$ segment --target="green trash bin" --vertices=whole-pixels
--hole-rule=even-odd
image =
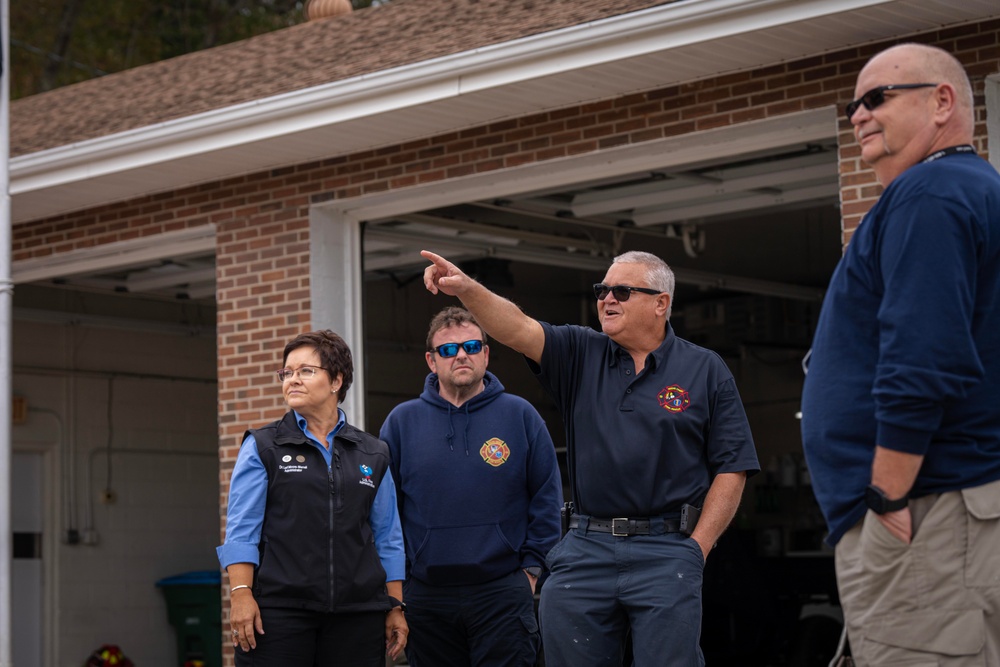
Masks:
[[[214,570],[191,572],[161,579],[155,583],[162,591],[167,602],[169,622],[176,631],[178,651],[178,665],[198,665],[200,661],[206,667],[222,667],[221,614],[221,572]]]

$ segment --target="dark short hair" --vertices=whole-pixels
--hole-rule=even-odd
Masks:
[[[485,332],[470,312],[463,308],[454,306],[450,306],[445,308],[434,316],[430,323],[426,341],[427,351],[433,351],[433,338],[436,333],[441,330],[453,326],[460,326],[467,323],[479,328],[481,333],[484,346],[487,342],[487,337]]]
[[[284,364],[292,351],[302,347],[310,347],[316,350],[320,357],[321,366],[334,378],[338,375],[342,375],[342,383],[338,391],[338,402],[343,402],[347,392],[353,382],[353,359],[350,349],[342,337],[330,330],[318,330],[300,334],[284,347],[282,363]]]

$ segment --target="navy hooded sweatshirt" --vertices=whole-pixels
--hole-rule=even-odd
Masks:
[[[524,399],[504,393],[503,386],[493,373],[486,372],[484,390],[457,408],[439,395],[437,374],[428,374],[421,397],[400,404],[388,415],[379,435],[389,446],[406,549],[408,575],[428,584],[440,586],[476,584],[506,576],[520,567],[543,566],[546,553],[560,538],[559,511],[563,501],[560,474],[552,441],[540,414]]]

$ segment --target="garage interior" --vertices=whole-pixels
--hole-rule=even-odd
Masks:
[[[803,358],[810,344],[825,287],[842,252],[836,143],[832,138],[711,161],[623,175],[514,197],[473,202],[367,222],[364,230],[367,409],[369,426],[376,429],[393,406],[419,394],[427,369],[423,358],[427,323],[432,315],[455,299],[429,295],[423,287],[421,248],[440,253],[539,320],[599,327],[591,284],[600,281],[613,256],[628,250],[646,250],[665,258],[678,278],[671,321],[679,336],[719,352],[733,371],[753,429],[762,471],[748,483],[741,510],[706,570],[704,647],[708,664],[775,665],[827,665],[840,631],[831,553],[822,544],[824,527],[802,459],[798,418]],[[509,391],[525,397],[539,409],[549,426],[565,474],[565,449],[561,418],[518,354],[493,344],[489,366]]]

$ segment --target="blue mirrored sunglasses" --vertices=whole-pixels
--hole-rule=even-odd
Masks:
[[[460,346],[469,355],[473,355],[482,351],[483,343],[481,340],[469,340],[462,343],[445,343],[435,348],[431,351],[437,352],[442,358],[448,358],[455,357],[458,353]]]

